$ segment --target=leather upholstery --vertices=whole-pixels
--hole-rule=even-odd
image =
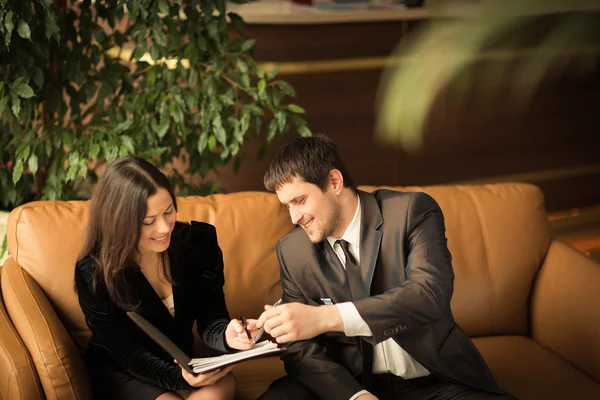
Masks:
[[[488,363],[499,385],[520,399],[557,399],[572,399],[591,400],[600,398],[600,384],[592,379],[582,371],[575,368],[567,361],[548,349],[531,339],[523,336],[489,336],[491,337],[475,338],[474,342]]]
[[[600,383],[600,266],[574,249],[560,242],[553,241],[536,281],[531,304],[532,338],[541,345],[552,350],[576,366],[585,371],[596,381]]]
[[[565,371],[566,383],[586,382],[581,393],[595,394],[600,386],[598,367],[598,332],[600,320],[592,305],[598,304],[598,296],[590,287],[600,287],[599,266],[574,251],[553,244],[547,256],[550,239],[542,195],[536,187],[526,184],[503,184],[482,186],[449,186],[394,188],[399,190],[427,192],[439,203],[444,213],[455,274],[455,288],[452,306],[455,317],[468,334],[484,340],[480,347],[501,385],[521,399],[537,399],[536,390],[542,390],[539,377],[549,377],[557,371]],[[47,398],[89,398],[89,388],[80,353],[90,335],[73,291],[73,271],[87,220],[88,202],[46,202],[28,203],[12,211],[8,223],[8,243],[12,258],[6,262],[4,274],[10,278],[4,285],[4,296],[8,311],[32,358]],[[281,294],[278,264],[274,249],[277,241],[293,228],[288,213],[279,203],[275,195],[263,192],[243,192],[224,195],[178,198],[179,219],[185,221],[193,219],[216,225],[219,243],[224,253],[226,299],[231,316],[255,317],[261,312],[265,303],[274,303]],[[272,357],[240,364],[234,369],[238,383],[238,399],[252,399],[265,390],[269,383],[283,374],[282,362]],[[561,310],[552,294],[569,295],[582,285],[581,280],[585,280],[584,291],[567,302],[576,316],[570,315],[565,320],[578,326],[551,320],[555,309]],[[578,346],[597,346],[590,357],[576,351],[576,344],[564,343],[569,331],[580,332]],[[570,267],[569,286],[556,288],[554,280],[563,278],[564,264]],[[568,330],[564,337],[553,332],[558,328]],[[370,191],[376,187],[360,187]],[[519,383],[511,383],[516,375]],[[534,285],[536,289],[530,303]]]
[[[0,294],[0,372],[0,399],[21,400],[40,400],[44,398],[41,386],[31,358],[26,348],[14,327],[9,317]],[[0,276],[2,269],[0,268]]]

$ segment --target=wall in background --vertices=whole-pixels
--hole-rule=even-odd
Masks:
[[[579,76],[573,68],[555,72],[545,83],[526,108],[516,112],[509,97],[501,89],[491,96],[482,82],[496,62],[494,57],[484,57],[471,67],[477,78],[469,82],[458,79],[455,84],[466,88],[467,95],[458,97],[445,92],[440,95],[431,114],[424,146],[420,152],[412,154],[377,142],[374,137],[376,93],[387,57],[399,41],[409,37],[422,21],[407,21],[303,25],[248,25],[248,35],[257,39],[257,61],[278,64],[282,71],[281,76],[295,87],[298,93],[298,103],[306,108],[309,125],[313,132],[326,134],[336,141],[357,184],[390,185],[425,185],[467,182],[481,183],[511,180],[527,181],[540,185],[546,196],[547,208],[551,211],[600,204],[600,70]],[[223,171],[221,176],[228,190],[263,190],[262,177],[273,152],[261,162],[256,162],[250,154],[237,177],[229,171]],[[531,27],[532,41],[540,27],[553,22],[550,16],[537,27]],[[275,143],[273,151],[281,147],[283,140]],[[519,57],[508,53],[501,60]]]

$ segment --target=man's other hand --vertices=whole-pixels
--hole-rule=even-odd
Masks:
[[[258,329],[264,325],[265,331],[271,335],[279,343],[311,339],[323,333],[331,331],[344,331],[343,321],[339,312],[335,306],[311,306],[299,303],[290,303],[273,307],[265,304],[265,310],[256,322]]]

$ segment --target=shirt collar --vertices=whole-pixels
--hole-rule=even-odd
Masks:
[[[342,236],[341,240],[342,239],[348,242],[353,246],[359,249],[360,241],[360,233],[361,211],[361,204],[360,199],[357,194],[357,208],[353,218],[351,222]],[[328,235],[327,240],[333,248],[335,243],[338,239]]]

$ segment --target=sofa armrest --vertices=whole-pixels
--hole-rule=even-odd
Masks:
[[[46,295],[32,277],[11,258],[5,262],[2,278],[2,291],[7,310],[15,327],[32,357],[36,369],[42,386],[47,399],[60,399],[71,398],[87,400],[92,398],[89,381],[84,362],[77,348],[58,317]]]
[[[532,336],[535,341],[558,354],[586,373],[600,384],[600,265],[564,243],[553,240],[534,284],[531,305],[531,322]]]
[[[10,319],[0,294],[0,371],[4,371],[0,376],[0,398],[18,400],[22,399],[41,400],[44,398],[41,386],[31,358],[26,348],[14,327]],[[0,277],[1,273],[2,268],[0,268]]]

